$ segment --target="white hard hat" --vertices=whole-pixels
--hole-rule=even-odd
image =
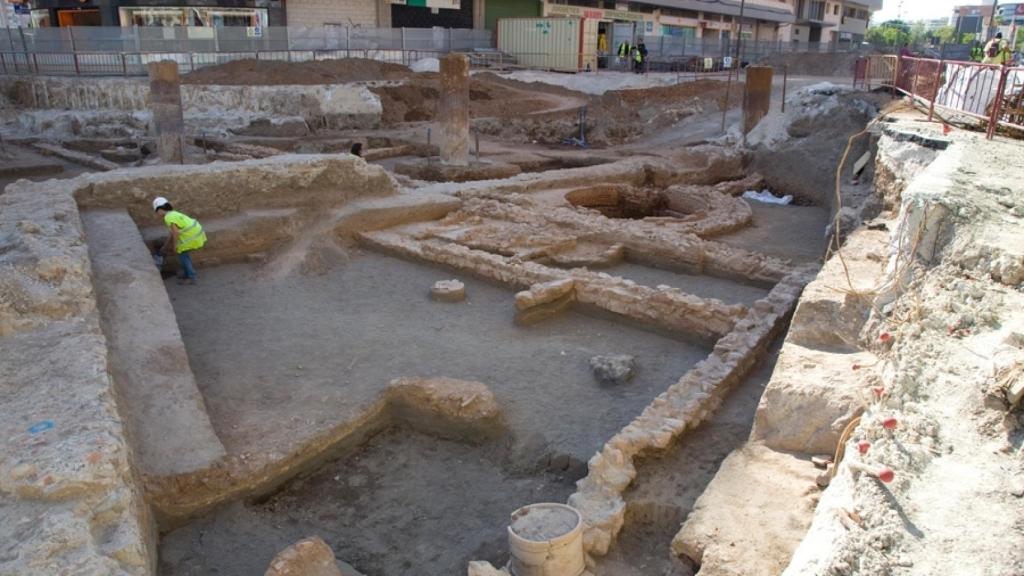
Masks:
[[[152,205],[155,212],[161,207],[170,203],[165,197],[158,197],[153,200]]]

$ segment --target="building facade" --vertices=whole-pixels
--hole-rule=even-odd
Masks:
[[[882,8],[882,0],[836,1],[797,0],[795,7],[796,20],[791,35],[788,40],[796,42],[825,43],[859,43],[863,42],[867,27],[873,13]]]
[[[958,39],[967,34],[974,35],[976,39],[984,39],[989,37],[991,25],[994,13],[991,3],[982,5],[975,5],[955,6],[949,24],[954,28]]]
[[[178,26],[199,27],[232,26],[260,27],[285,25],[285,0],[31,0],[31,25],[35,27],[64,26]]]
[[[633,35],[664,36],[726,41],[738,34],[745,40],[776,42],[861,42],[872,12],[881,8],[882,0],[746,0],[741,21],[741,0],[646,0],[642,2],[626,0],[32,0],[32,24],[36,26],[273,26],[312,27],[331,26],[381,28],[465,28],[496,30],[499,18],[544,17],[584,18],[598,20],[606,34],[618,27],[629,27]]]

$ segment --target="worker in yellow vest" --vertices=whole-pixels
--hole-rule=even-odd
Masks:
[[[163,221],[170,233],[170,237],[160,250],[161,253],[166,253],[172,244],[178,256],[182,269],[178,284],[189,284],[194,285],[196,281],[196,273],[191,257],[191,252],[203,247],[206,242],[206,236],[200,223],[195,219],[175,210],[169,201],[163,197],[158,197],[152,201],[154,210],[158,214],[162,214]]]
[[[982,61],[984,64],[1005,65],[1011,61],[1011,52],[1008,41],[1004,40],[1001,31],[986,44],[984,51],[984,58]]]

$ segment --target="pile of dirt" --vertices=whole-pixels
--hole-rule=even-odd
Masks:
[[[475,122],[474,126],[482,133],[498,136],[504,139],[523,142],[560,143],[579,134],[579,106],[587,106],[585,131],[588,144],[599,146],[617,145],[636,139],[651,130],[670,126],[692,115],[720,111],[725,97],[726,83],[715,80],[703,80],[647,89],[632,89],[607,92],[600,96],[586,96],[573,92],[580,98],[575,106],[563,107],[551,112],[519,116],[508,114]],[[743,89],[741,84],[732,88],[731,106],[737,104]]]
[[[203,68],[182,77],[182,83],[187,84],[216,85],[302,85],[333,84],[362,81],[389,80],[401,80],[412,76],[413,72],[407,66],[359,58],[346,58],[344,59],[304,62],[260,61],[251,59],[239,60]]]
[[[584,95],[567,91],[571,96],[566,97],[537,92],[528,85],[500,78],[492,74],[482,74],[470,78],[470,118],[509,118],[547,110],[557,109],[567,104],[572,108],[587,100]],[[403,122],[431,121],[435,119],[440,92],[439,76],[435,74],[418,74],[400,85],[371,88],[381,99],[383,110],[382,120],[387,126]]]

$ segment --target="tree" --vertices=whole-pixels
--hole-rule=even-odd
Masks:
[[[869,28],[866,33],[866,38],[871,42],[877,44],[884,44],[894,46],[910,41],[911,35],[911,29],[908,24],[900,20],[889,20],[876,27]]]
[[[946,44],[954,42],[956,34],[955,28],[951,26],[943,26],[932,31],[933,37],[937,39],[940,44]]]

